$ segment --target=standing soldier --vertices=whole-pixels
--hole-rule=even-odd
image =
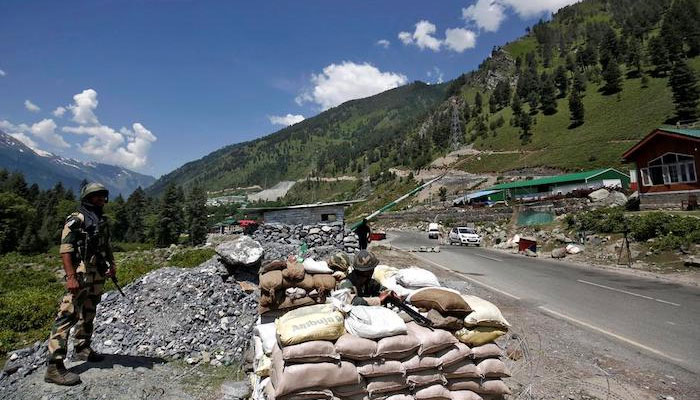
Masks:
[[[111,249],[107,219],[103,214],[103,208],[108,199],[108,190],[100,183],[89,183],[82,187],[80,196],[81,202],[78,212],[72,213],[67,219],[62,232],[60,250],[65,275],[67,293],[63,298],[52,330],[48,345],[48,366],[44,381],[61,385],[74,385],[81,382],[78,375],[67,370],[64,365],[67,349],[67,343],[70,330],[74,325],[75,359],[91,362],[101,361],[105,358],[91,349],[91,339],[96,309],[102,295],[105,278],[115,274],[114,258]]]
[[[370,238],[371,230],[369,225],[367,219],[363,218],[359,226],[355,228],[355,232],[358,236],[359,246],[360,250],[364,250],[367,249],[368,244],[371,240]]]

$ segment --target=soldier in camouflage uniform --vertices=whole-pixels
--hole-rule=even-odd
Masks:
[[[102,295],[105,278],[115,273],[114,260],[111,248],[107,218],[103,214],[103,207],[107,201],[108,191],[104,186],[98,183],[88,183],[81,190],[81,203],[78,211],[68,216],[62,232],[60,251],[65,272],[67,293],[63,298],[51,334],[48,345],[48,366],[44,381],[64,385],[73,385],[81,382],[78,375],[67,370],[64,365],[67,349],[67,343],[70,330],[74,326],[75,359],[93,362],[101,361],[104,357],[90,348],[96,309]]]
[[[352,305],[380,305],[379,295],[382,290],[382,286],[376,281],[372,279],[374,269],[378,264],[378,259],[374,254],[366,250],[361,250],[356,254],[354,258],[352,271],[348,274],[346,278],[338,283],[338,289],[350,289],[351,293],[354,297],[352,301]]]

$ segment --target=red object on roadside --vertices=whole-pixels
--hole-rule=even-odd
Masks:
[[[377,241],[386,239],[386,233],[384,232],[372,232],[370,235],[370,240],[373,241]]]
[[[537,244],[536,240],[529,238],[525,238],[521,237],[518,243],[518,249],[521,253],[522,252],[528,249],[534,252],[538,251],[537,250]]]
[[[254,225],[258,225],[257,221],[253,220],[239,220],[238,222],[239,226],[244,227],[244,228],[250,226]]]

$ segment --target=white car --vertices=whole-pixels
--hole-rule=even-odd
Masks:
[[[428,228],[428,238],[431,239],[438,239],[440,234],[439,224],[435,223],[429,223]]]
[[[476,231],[474,228],[462,227],[455,227],[450,231],[449,236],[449,244],[457,243],[461,245],[473,245],[480,246],[482,238]]]

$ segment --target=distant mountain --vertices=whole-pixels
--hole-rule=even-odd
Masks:
[[[48,189],[60,182],[67,188],[72,189],[77,195],[82,180],[102,182],[110,190],[112,197],[120,193],[124,196],[128,196],[139,186],[144,188],[155,182],[155,177],[145,175],[120,167],[101,163],[83,162],[74,159],[57,156],[40,150],[36,151],[9,135],[0,130],[0,168],[23,173],[26,181],[31,184],[36,183],[43,189]]]

